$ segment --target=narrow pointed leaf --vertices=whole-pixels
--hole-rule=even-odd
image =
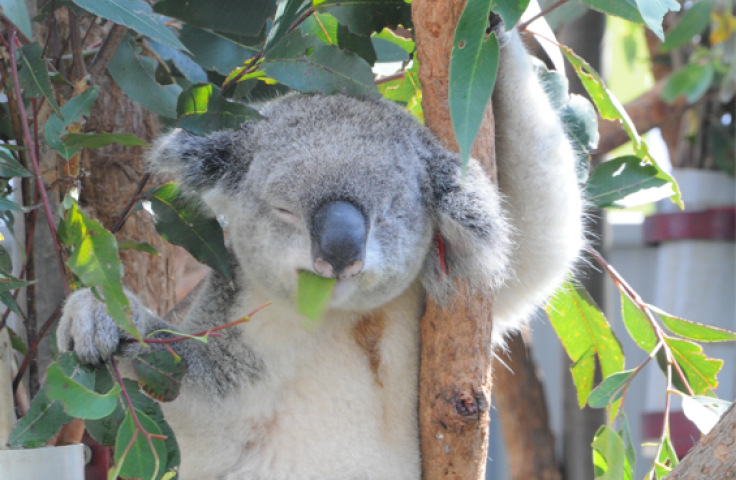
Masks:
[[[177,126],[198,135],[204,135],[226,129],[234,130],[240,128],[246,121],[263,118],[256,110],[246,105],[227,100],[221,96],[220,89],[210,83],[194,85],[183,92],[179,97],[177,105],[177,113],[178,117]]]
[[[34,42],[19,49],[19,63],[21,67],[18,73],[18,78],[20,86],[24,89],[24,96],[31,98],[38,98],[42,96],[46,98],[54,112],[59,116],[63,116],[61,112],[54,96],[45,61],[42,57],[42,48],[38,43]]]
[[[317,11],[330,13],[342,24],[347,25],[352,33],[366,37],[387,27],[392,29],[401,26],[408,29],[412,27],[411,12],[411,5],[403,0],[352,0],[348,2],[341,0],[326,0],[318,3],[315,7]]]
[[[488,0],[469,0],[466,5],[456,27],[450,63],[449,94],[449,103],[451,119],[463,166],[467,165],[473,143],[477,135],[484,114],[492,93],[498,68],[500,47],[495,32],[485,35],[492,2]]]
[[[0,148],[0,177],[9,178],[16,177],[28,177],[32,176],[27,170],[20,165],[20,163],[7,152]]]
[[[629,381],[630,377],[634,374],[634,370],[628,370],[615,373],[605,378],[590,394],[588,398],[588,404],[594,408],[604,408],[610,403],[614,402],[622,397],[624,385]]]
[[[499,15],[507,29],[510,30],[517,24],[530,2],[530,0],[495,0],[493,7],[493,11]]]
[[[736,340],[736,332],[734,332],[669,315],[658,309],[655,309],[665,326],[672,332],[682,337],[700,342],[713,342],[732,341]]]
[[[311,0],[281,0],[278,5],[274,19],[264,46],[264,51],[268,52],[272,48],[281,41],[293,24],[304,14],[311,8]]]
[[[705,63],[692,63],[677,71],[669,77],[662,91],[661,95],[664,100],[669,103],[674,103],[679,97],[685,97],[688,103],[692,104],[703,96],[713,83],[715,75],[715,69],[712,63],[709,62]]]
[[[114,144],[119,144],[125,146],[140,146],[147,147],[150,145],[132,133],[115,133],[102,132],[98,133],[71,133],[64,138],[64,145],[71,147],[77,147],[94,149],[101,148]]]
[[[163,15],[177,18],[191,25],[201,28],[247,36],[256,37],[263,29],[268,18],[273,16],[277,5],[277,0],[259,0],[253,1],[229,0],[186,1],[176,0],[162,0],[154,5],[154,11]]]
[[[173,182],[154,189],[146,195],[146,199],[151,202],[151,208],[154,215],[155,226],[159,234],[169,242],[183,247],[199,261],[213,268],[229,279],[231,278],[229,255],[224,243],[224,236],[221,226],[209,210],[200,202],[184,196],[180,194],[178,186]]]
[[[658,340],[653,327],[642,310],[631,300],[625,292],[621,291],[622,317],[627,330],[632,338],[642,350],[649,354],[653,351],[657,344]]]
[[[51,115],[44,127],[44,134],[47,143],[63,157],[67,160],[82,149],[79,147],[69,147],[64,144],[61,137],[67,134],[66,127],[73,123],[79,122],[83,115],[89,115],[96,100],[99,92],[99,87],[94,86],[89,88],[80,94],[74,97],[61,107],[64,120],[55,115]]]
[[[186,24],[180,31],[180,37],[182,41],[192,53],[194,62],[206,70],[214,70],[223,75],[227,75],[233,70],[243,65],[245,61],[256,55],[260,49],[259,46],[239,44],[217,32],[212,32]]]
[[[181,50],[186,50],[185,46],[179,41],[169,28],[165,26],[162,17],[153,13],[150,6],[146,2],[138,0],[73,0],[76,4],[93,14],[132,29],[139,33],[171,47]]]
[[[709,24],[712,5],[710,1],[702,1],[695,4],[681,16],[680,20],[674,28],[667,32],[665,41],[659,48],[660,52],[667,52],[679,47],[689,41],[695,36],[700,34]]]
[[[581,3],[588,6],[593,9],[604,13],[622,18],[631,22],[642,24],[645,23],[639,11],[635,0],[622,0],[618,1],[602,0],[581,0]]]
[[[605,473],[595,476],[596,480],[621,480],[624,474],[625,456],[625,448],[621,438],[611,427],[602,427],[596,435],[592,445],[594,449],[600,454],[605,463]]]
[[[586,185],[586,198],[599,208],[613,207],[622,208],[627,208],[652,202],[672,196],[673,192],[671,184],[659,176],[659,172],[656,167],[642,162],[637,156],[629,155],[604,162],[593,171]]]
[[[141,252],[148,253],[155,256],[160,256],[159,252],[150,244],[147,242],[138,242],[131,240],[123,240],[118,243],[118,250],[133,250]]]

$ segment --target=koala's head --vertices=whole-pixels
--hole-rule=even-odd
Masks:
[[[502,216],[497,193],[475,162],[470,165],[463,180],[459,159],[439,145],[432,135],[399,107],[386,101],[358,99],[344,96],[291,95],[272,102],[262,108],[263,120],[249,122],[237,131],[222,131],[203,138],[178,129],[157,142],[150,154],[153,169],[173,174],[186,190],[201,197],[215,212],[226,217],[230,242],[250,284],[281,300],[295,301],[298,270],[308,270],[323,276],[338,278],[330,307],[337,309],[360,311],[376,308],[401,294],[421,275],[424,286],[441,301],[455,286],[454,278],[465,277],[474,285],[499,281],[505,268],[508,245],[506,224]]]

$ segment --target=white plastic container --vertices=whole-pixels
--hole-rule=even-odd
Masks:
[[[85,470],[84,446],[80,444],[58,447],[46,447],[34,449],[16,450],[0,450],[0,479],[5,480],[85,480]]]

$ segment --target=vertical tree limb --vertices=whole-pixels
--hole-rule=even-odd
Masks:
[[[488,428],[491,391],[491,311],[492,299],[489,291],[487,295],[469,298],[464,285],[459,284],[457,297],[445,308],[428,300],[425,314],[421,322],[421,355],[419,416],[421,436],[423,478],[427,480],[446,479],[480,480],[484,478],[488,438]],[[465,0],[413,0],[412,13],[416,36],[425,123],[445,145],[457,151],[451,123],[448,100],[449,68],[455,27],[465,5]],[[493,115],[490,101],[472,153],[474,158],[481,162],[491,178],[496,180]]]

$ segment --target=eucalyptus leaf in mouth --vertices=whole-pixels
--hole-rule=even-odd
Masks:
[[[297,306],[299,312],[311,321],[302,321],[303,326],[310,329],[314,329],[321,323],[324,313],[333,293],[337,278],[326,278],[305,270],[300,270],[298,274],[297,297]]]

